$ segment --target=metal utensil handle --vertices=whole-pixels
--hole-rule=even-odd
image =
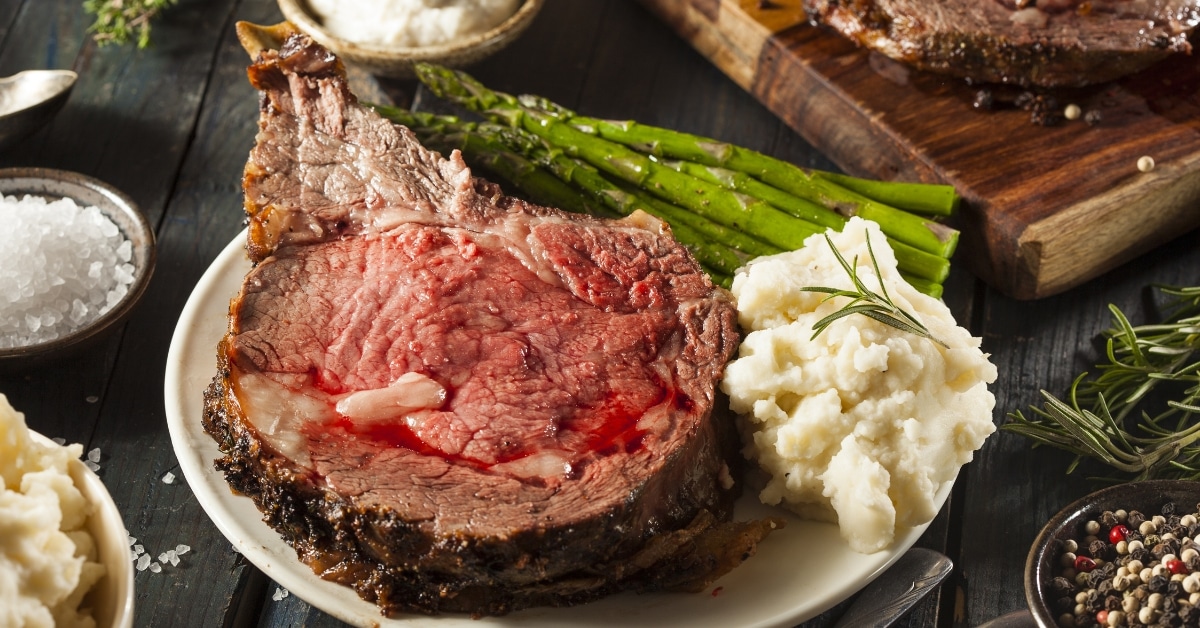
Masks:
[[[938,552],[922,548],[915,548],[910,550],[863,591],[835,626],[883,628],[891,625],[941,582],[953,569],[953,561]]]

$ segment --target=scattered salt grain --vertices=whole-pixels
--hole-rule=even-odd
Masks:
[[[52,441],[61,446],[62,446],[66,444],[66,439],[61,437],[56,437],[52,439]]]
[[[133,548],[135,555],[141,555],[146,552],[145,551],[144,546],[140,544],[138,544],[133,547]]]
[[[149,566],[151,561],[151,557],[147,554],[142,554],[137,561],[136,567],[137,571],[141,572],[146,570]]]
[[[86,467],[94,473],[98,473],[100,469],[100,465],[90,460],[86,460],[82,462]]]
[[[161,573],[162,569],[161,565],[157,562],[153,562],[149,564],[149,570],[153,573]]]
[[[168,472],[162,476],[161,481],[166,484],[173,484],[176,478],[176,477],[172,472]]]
[[[176,546],[175,551],[178,555],[182,555],[187,553],[191,550],[190,546],[184,544],[180,544]]]
[[[272,597],[272,601],[280,601],[285,598],[289,596],[289,591],[286,589],[281,587],[277,587]]]
[[[87,459],[92,462],[99,463],[101,458],[101,452],[100,448],[94,448],[87,453]]]
[[[0,250],[5,253],[0,259],[0,348],[28,346],[62,337],[95,320],[112,308],[128,290],[133,279],[132,244],[111,221],[95,206],[81,207],[69,198],[51,201],[35,196],[0,196]]]

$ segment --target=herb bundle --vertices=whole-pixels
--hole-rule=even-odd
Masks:
[[[145,48],[150,44],[151,22],[160,12],[177,0],[83,0],[84,11],[95,16],[95,20],[90,29],[95,40],[101,44],[113,43],[120,44],[136,41],[138,48]]]
[[[1030,417],[1014,411],[1002,429],[1075,454],[1069,473],[1085,460],[1096,460],[1135,480],[1167,478],[1200,479],[1200,339],[1200,286],[1190,287],[1157,286],[1167,298],[1161,323],[1134,326],[1117,307],[1110,305],[1114,326],[1105,331],[1107,363],[1099,364],[1095,377],[1085,372],[1076,378],[1065,402],[1042,389],[1043,407],[1032,407]]]

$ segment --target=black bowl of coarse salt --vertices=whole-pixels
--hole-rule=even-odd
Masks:
[[[1040,627],[1169,625],[1176,626],[1200,626],[1200,482],[1181,480],[1156,480],[1119,484],[1097,491],[1074,502],[1052,517],[1035,540],[1027,559],[1024,584],[1029,608]]]
[[[0,369],[7,370],[48,362],[69,355],[105,335],[128,316],[145,291],[155,264],[155,243],[153,231],[131,199],[108,184],[77,173],[41,168],[0,169],[0,295]]]

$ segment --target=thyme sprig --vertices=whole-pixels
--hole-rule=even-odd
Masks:
[[[946,344],[934,337],[916,317],[899,307],[892,301],[888,292],[868,235],[866,241],[868,252],[878,280],[880,291],[876,292],[868,288],[857,273],[857,255],[854,259],[854,264],[848,263],[826,233],[825,238],[837,260],[849,276],[854,286],[853,290],[826,287],[810,286],[801,288],[802,291],[824,293],[828,295],[822,302],[839,297],[848,297],[851,301],[833,313],[823,318],[813,325],[814,332],[811,338],[815,338],[834,322],[851,315],[859,314],[895,328],[930,340],[948,349]]]
[[[1073,472],[1084,460],[1096,460],[1134,479],[1169,478],[1200,479],[1200,376],[1200,287],[1154,286],[1167,297],[1162,323],[1134,326],[1116,306],[1109,305],[1114,325],[1105,331],[1107,362],[1097,365],[1098,374],[1091,378],[1086,371],[1074,380],[1066,402],[1042,389],[1043,405],[1031,407],[1031,416],[1013,411],[1003,429],[1076,455],[1066,472]]]
[[[178,0],[84,0],[83,7],[87,13],[95,15],[95,21],[89,30],[93,33],[93,38],[102,45],[110,43],[123,44],[136,40],[138,48],[145,48],[150,45],[151,21],[162,11]]]

